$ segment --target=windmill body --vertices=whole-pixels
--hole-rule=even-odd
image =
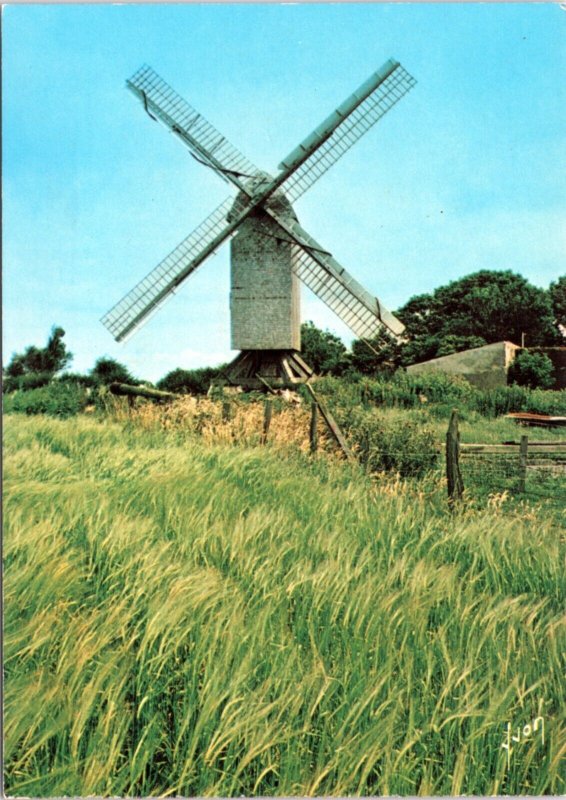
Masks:
[[[287,238],[283,238],[279,226],[261,209],[245,220],[231,241],[231,294],[230,299],[232,348],[236,350],[300,350],[300,284],[294,262],[295,256],[293,243]],[[266,202],[265,207],[279,214],[289,222],[297,222],[293,209],[281,191],[277,191]],[[247,196],[242,193],[236,198],[234,209],[236,213],[242,205],[246,206]]]
[[[300,280],[308,286],[362,339],[369,340],[385,329],[398,338],[404,326],[301,227],[291,205],[416,83],[397,61],[390,60],[367,80],[279,165],[279,173],[274,177],[262,172],[232,146],[220,133],[167,85],[151,68],[144,66],[127,82],[127,87],[140,99],[149,117],[164,124],[189,150],[195,159],[238,189],[237,199],[228,198],[101,319],[118,342],[128,337],[224,242],[231,239],[231,289],[230,298],[232,347],[241,351],[225,373],[227,379],[246,388],[259,388],[268,378],[272,384],[287,385],[307,380],[313,373],[300,357]]]

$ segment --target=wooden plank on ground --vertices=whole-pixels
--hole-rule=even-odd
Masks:
[[[109,387],[110,392],[118,396],[137,397],[141,397],[162,402],[166,402],[180,399],[183,395],[163,391],[144,386],[135,386],[116,382],[112,382]]]
[[[535,426],[546,427],[566,426],[566,416],[550,415],[545,415],[526,412],[513,412],[507,414],[506,417],[514,420],[518,423]]]

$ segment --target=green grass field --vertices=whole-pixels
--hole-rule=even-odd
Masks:
[[[565,792],[566,714],[563,533],[548,515],[495,504],[450,516],[439,474],[408,483],[391,478],[375,479],[323,455],[212,443],[150,426],[146,428],[79,416],[66,420],[9,415],[5,420],[5,628],[5,776],[7,794],[33,796],[105,794],[143,795],[558,794]],[[545,729],[520,736],[510,755],[503,747],[509,722],[514,733],[542,715]]]

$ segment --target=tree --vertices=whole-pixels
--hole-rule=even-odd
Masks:
[[[98,385],[108,385],[114,382],[136,385],[140,382],[131,375],[127,367],[114,359],[109,357],[100,357],[95,363],[94,367],[90,371],[91,376]]]
[[[483,346],[487,343],[483,337],[479,336],[461,336],[450,334],[439,340],[436,357],[444,356]]]
[[[549,293],[532,285],[523,277],[510,271],[493,271],[483,270],[438,288],[433,293],[412,297],[397,313],[406,326],[407,344],[402,355],[404,363],[409,364],[443,355],[473,346],[507,340],[520,344],[523,333],[529,346],[561,343]]]
[[[566,329],[566,275],[561,277],[556,281],[551,283],[549,287],[549,293],[552,305],[554,316],[556,323]]]
[[[322,331],[310,321],[302,324],[301,329],[301,356],[310,367],[318,374],[325,373],[341,374],[349,365],[349,361],[346,348],[342,341],[328,330]]]
[[[359,339],[353,341],[352,346],[351,364],[354,369],[363,374],[370,375],[380,372],[388,372],[397,367],[400,359],[400,346],[393,336],[384,331],[379,335],[367,341]]]
[[[532,388],[550,389],[554,384],[554,367],[552,362],[546,354],[542,353],[531,352],[524,350],[518,353],[512,363],[508,371],[508,382]]]
[[[72,361],[73,355],[66,348],[63,338],[65,334],[64,328],[53,326],[45,347],[41,348],[34,345],[28,346],[23,353],[14,353],[6,367],[3,371],[6,378],[5,389],[10,390],[21,387],[30,388],[44,385],[50,381],[52,377],[62,370]]]

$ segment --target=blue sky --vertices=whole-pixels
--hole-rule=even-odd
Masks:
[[[145,115],[141,106],[124,88],[124,81],[144,62],[149,64],[258,166],[270,171],[376,68],[393,56],[418,80],[417,86],[295,205],[301,224],[363,284],[393,310],[413,296],[479,269],[513,269],[543,288],[564,272],[566,192],[565,168],[566,110],[566,11],[557,4],[474,4],[144,5],[7,6],[3,10],[3,361],[29,344],[43,344],[53,323],[65,327],[74,370],[87,371],[102,354],[119,359],[140,377],[155,380],[174,368],[213,364],[231,358],[229,331],[229,246],[201,266],[165,307],[126,344],[116,344],[98,319],[226,197],[230,189],[211,172],[193,160],[175,138]],[[307,290],[303,291],[303,317],[350,340],[349,330]]]

